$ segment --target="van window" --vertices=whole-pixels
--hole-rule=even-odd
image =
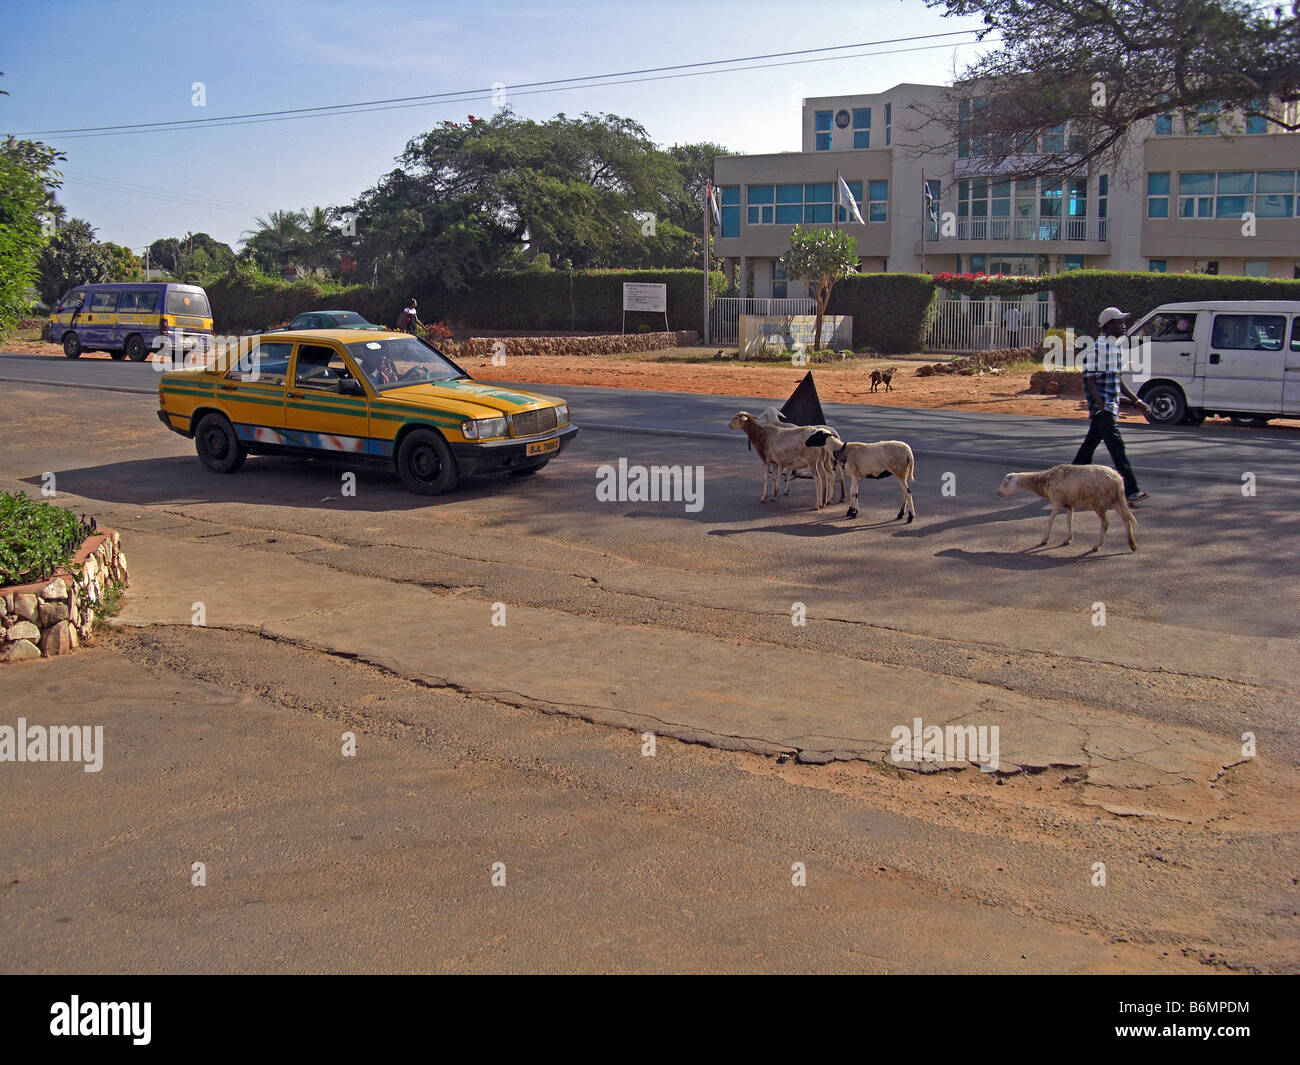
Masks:
[[[1136,332],[1136,336],[1157,341],[1183,341],[1192,339],[1195,327],[1195,312],[1159,313],[1144,323]]]
[[[1286,328],[1286,317],[1279,315],[1216,315],[1211,342],[1211,347],[1237,350],[1281,350]]]
[[[1293,319],[1290,344],[1290,350],[1293,352],[1300,352],[1300,314]]]
[[[116,309],[119,293],[114,291],[101,291],[95,293],[91,304],[90,311],[96,313],[107,313],[112,312]]]
[[[187,315],[207,318],[211,316],[208,302],[205,294],[200,291],[168,289],[167,294],[167,313],[175,315]]]
[[[157,309],[157,291],[143,290],[145,291],[124,292],[119,301],[118,308],[119,312],[130,312],[142,314],[152,313]]]
[[[80,309],[88,291],[84,289],[76,289],[66,294],[58,307],[56,313],[65,313],[75,311]]]

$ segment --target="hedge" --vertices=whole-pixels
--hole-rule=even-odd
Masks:
[[[302,311],[335,308],[353,310],[377,324],[392,325],[411,294],[418,299],[421,320],[428,322],[442,320],[461,333],[476,328],[491,330],[619,332],[622,322],[622,286],[624,282],[667,283],[667,312],[670,329],[699,328],[702,323],[702,273],[697,270],[610,270],[573,272],[532,270],[485,280],[471,290],[455,292],[348,286],[308,279],[290,283],[269,278],[230,274],[206,285],[218,333],[258,330],[287,321]],[[635,331],[643,323],[662,329],[662,314],[629,313],[628,328]],[[723,274],[715,272],[710,275],[710,292],[715,299],[726,287]]]
[[[853,348],[858,349],[867,347],[882,354],[907,353],[923,350],[926,336],[934,319],[936,286],[932,276],[916,274],[856,274],[838,282],[832,291],[827,310],[829,315],[851,315],[853,319]]]

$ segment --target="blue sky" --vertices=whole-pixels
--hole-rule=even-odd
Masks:
[[[630,84],[512,96],[509,86],[529,82],[959,30],[976,22],[941,18],[920,0],[796,3],[751,2],[614,4],[522,3],[453,4],[404,2],[116,3],[32,3],[28,0],[0,0],[0,89],[0,134],[248,113],[481,88],[504,82],[507,103],[524,116],[543,119],[558,113],[609,112],[635,118],[659,144],[710,140],[747,154],[798,149],[801,97],[879,91],[901,81],[945,83],[978,53],[975,47],[950,47]],[[408,139],[445,120],[492,113],[487,92],[480,99],[366,113],[173,132],[91,137],[49,134],[38,137],[68,153],[61,199],[72,215],[89,219],[103,238],[138,249],[156,238],[201,230],[232,244],[267,210],[346,203],[390,168]],[[206,107],[192,106],[194,82],[205,85]]]

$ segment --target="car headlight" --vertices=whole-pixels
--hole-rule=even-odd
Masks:
[[[566,404],[557,404],[556,409],[557,424],[567,424],[570,420],[570,414],[568,405]]]
[[[464,438],[472,440],[480,440],[506,436],[508,431],[507,422],[504,417],[497,417],[464,422],[461,427]]]

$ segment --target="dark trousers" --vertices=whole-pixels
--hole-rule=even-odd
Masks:
[[[1126,495],[1131,495],[1138,491],[1137,483],[1127,458],[1124,444],[1119,434],[1116,416],[1107,411],[1101,411],[1091,416],[1089,430],[1072,463],[1076,465],[1090,464],[1098,444],[1104,442],[1116,469],[1122,475]]]

